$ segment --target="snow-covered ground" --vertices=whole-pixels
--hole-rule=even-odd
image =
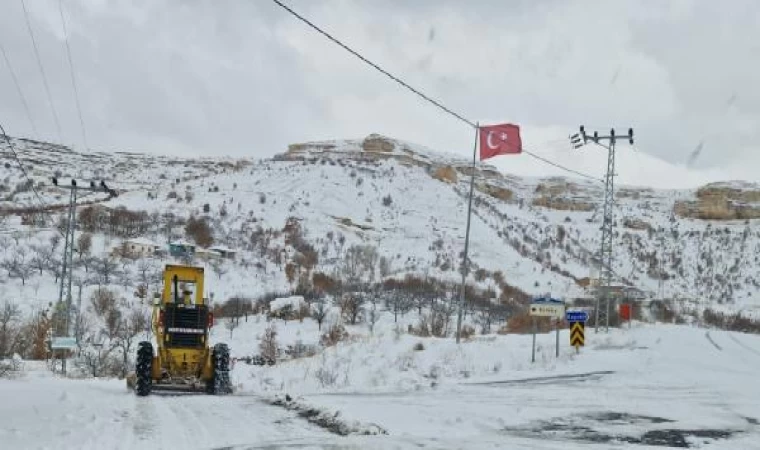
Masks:
[[[529,448],[552,449],[585,448],[654,448],[668,444],[713,449],[760,449],[760,389],[756,383],[760,364],[760,337],[686,326],[634,324],[633,329],[611,330],[610,335],[587,333],[587,345],[578,355],[567,345],[568,335],[562,332],[560,359],[554,357],[554,334],[539,335],[537,363],[530,364],[530,335],[481,336],[458,346],[450,339],[420,338],[401,333],[397,338],[387,322],[379,333],[369,335],[359,327],[348,327],[355,337],[312,358],[285,362],[273,367],[248,366],[238,360],[233,371],[237,392],[229,397],[197,396],[154,396],[138,399],[118,380],[68,380],[54,377],[44,367],[29,363],[22,378],[0,381],[0,440],[5,448],[92,449],[173,448],[203,449],[306,448]],[[310,423],[296,413],[268,404],[269,398],[288,393],[300,403],[338,415],[342,420],[381,427],[388,435],[340,437]],[[254,339],[269,323],[251,317],[226,340],[219,328],[215,339],[228,341],[239,356],[256,347]],[[318,334],[313,322],[277,324],[282,344],[293,340],[314,341]],[[336,384],[319,383],[319,369],[337,371]],[[420,341],[424,350],[412,349]]]
[[[755,383],[760,366],[760,337],[684,326],[640,324],[606,335],[587,333],[587,346],[576,356],[562,331],[560,358],[554,356],[554,334],[538,335],[537,363],[530,363],[530,335],[478,335],[458,346],[449,338],[420,338],[407,333],[420,319],[414,309],[394,322],[391,313],[382,312],[371,333],[368,324],[346,325],[350,338],[313,356],[262,367],[237,362],[232,375],[237,394],[229,397],[157,396],[139,400],[118,380],[72,380],[55,377],[40,363],[28,362],[21,377],[0,381],[0,448],[22,448],[517,448],[646,447],[650,445],[692,443],[696,448],[759,449],[760,390]],[[453,182],[440,179],[436,170],[465,163],[402,142],[391,154],[398,159],[366,160],[360,153],[360,141],[347,141],[332,153],[304,152],[311,160],[270,160],[240,164],[223,160],[179,160],[133,155],[100,155],[90,170],[78,153],[19,141],[24,161],[43,160],[31,176],[44,183],[64,160],[62,177],[106,178],[119,173],[121,196],[103,204],[108,208],[124,207],[152,214],[143,237],[164,245],[170,239],[189,237],[162,214],[173,213],[180,218],[207,217],[218,243],[238,252],[235,260],[197,259],[192,263],[207,267],[206,292],[219,305],[232,297],[256,299],[266,293],[289,294],[298,280],[286,277],[286,267],[301,256],[282,231],[292,218],[302,226],[303,237],[319,256],[313,268],[299,268],[306,279],[317,273],[340,277],[351,246],[372,246],[389,267],[373,267],[362,274],[364,283],[413,274],[456,282],[465,226],[467,179],[460,171]],[[469,281],[499,290],[498,278],[528,294],[550,293],[567,298],[588,295],[580,280],[594,275],[590,256],[599,247],[599,187],[590,183],[503,176],[485,169],[477,178],[470,256],[476,268],[488,270],[481,282],[474,269]],[[760,315],[757,297],[760,236],[755,221],[714,222],[671,217],[674,201],[694,199],[695,191],[658,191],[629,189],[617,202],[614,270],[651,297],[658,289],[657,271],[666,272],[662,295],[725,311]],[[8,301],[21,307],[13,326],[25,328],[34,313],[49,310],[60,294],[54,278],[62,243],[53,244],[55,229],[30,227],[14,214],[0,221],[0,283]],[[162,264],[177,261],[166,256],[139,260],[106,256],[124,240],[105,230],[93,233],[90,265],[113,263],[110,281],[77,255],[74,294],[78,301],[80,285],[86,342],[102,342],[106,322],[93,311],[92,295],[101,285],[113,290],[119,312],[147,312],[147,300],[139,300],[138,286],[155,291]],[[268,322],[263,315],[241,319],[238,327],[228,327],[229,319],[221,319],[211,333],[214,342],[228,342],[236,359],[257,354],[260,337],[268,326],[276,327],[279,346],[318,345],[321,332],[313,319]],[[287,394],[302,404],[363,428],[375,424],[388,435],[340,437],[269,401]],[[4,166],[10,191],[3,201],[14,207],[34,206],[32,194],[12,165]],[[592,206],[590,210],[558,210],[531,204],[554,184],[565,186],[551,201],[566,199]],[[66,199],[50,185],[37,185],[48,203],[63,203]],[[513,193],[501,199],[482,191],[482,183]],[[334,307],[322,330],[340,319]],[[639,219],[638,229],[625,224],[627,219]]]

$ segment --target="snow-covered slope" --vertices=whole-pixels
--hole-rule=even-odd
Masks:
[[[13,149],[32,180],[44,203],[51,205],[68,202],[68,193],[52,186],[51,177],[58,177],[62,183],[69,183],[70,179],[104,181],[119,191],[139,189],[149,189],[153,186],[164,184],[171,180],[185,180],[221,173],[243,163],[236,160],[223,158],[186,159],[119,151],[111,152],[77,152],[65,146],[19,138],[11,138],[10,146],[4,138],[0,140],[0,175],[2,179],[0,186],[0,208],[4,209],[31,206],[38,207],[39,203],[13,155]],[[103,199],[106,195],[94,194],[91,199]]]
[[[333,273],[341,269],[347,249],[354,245],[372,245],[388,264],[387,273],[372,273],[376,280],[383,276],[413,273],[457,281],[465,231],[470,162],[401,141],[373,135],[363,140],[295,144],[286,152],[270,160],[232,162],[227,160],[177,161],[164,158],[129,154],[99,155],[96,159],[122,195],[104,204],[110,208],[122,207],[150,212],[154,220],[169,212],[180,218],[207,216],[213,225],[217,242],[240,252],[236,263],[226,264],[212,284],[219,298],[292,289],[283,269],[296,255],[281,235],[289,217],[296,220],[320,257],[314,272]],[[502,281],[532,295],[548,292],[565,298],[588,297],[587,283],[596,276],[593,257],[599,246],[601,184],[565,178],[528,178],[502,174],[490,165],[477,166],[472,232],[472,279],[498,293]],[[659,190],[622,186],[617,193],[614,269],[619,283],[635,287],[641,297],[679,298],[704,304],[726,303],[731,310],[754,310],[760,303],[753,295],[760,283],[759,270],[760,232],[754,219],[707,221],[692,213],[679,214],[678,204],[701,209],[705,190]],[[94,169],[82,169],[92,156],[17,140],[20,154],[43,178],[57,166],[31,163],[49,150],[71,175],[90,178]],[[168,227],[156,222],[147,227],[146,237],[162,243],[183,233],[183,227]],[[271,241],[265,249],[251,238],[262,231],[270,232]],[[98,250],[103,252],[118,244],[120,239],[102,237]],[[760,190],[755,185],[730,184],[751,197]],[[20,175],[12,165],[5,168],[10,186]],[[287,251],[276,257],[277,248]]]

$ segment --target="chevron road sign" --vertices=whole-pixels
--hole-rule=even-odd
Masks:
[[[579,347],[584,346],[585,338],[584,330],[585,328],[585,322],[571,322],[570,327],[570,345],[576,347],[576,351]]]

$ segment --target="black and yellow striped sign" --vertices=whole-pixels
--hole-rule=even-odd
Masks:
[[[584,346],[585,339],[584,330],[585,326],[584,322],[570,322],[570,345],[578,347],[580,346]]]

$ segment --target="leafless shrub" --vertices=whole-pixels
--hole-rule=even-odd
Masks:
[[[277,333],[276,329],[272,324],[266,328],[263,336],[261,337],[259,345],[259,355],[267,361],[276,362],[279,350],[278,351]]]
[[[348,334],[344,327],[339,324],[335,324],[330,327],[327,333],[323,334],[320,339],[320,344],[324,347],[330,347],[335,345],[339,342],[344,340],[348,338]]]

